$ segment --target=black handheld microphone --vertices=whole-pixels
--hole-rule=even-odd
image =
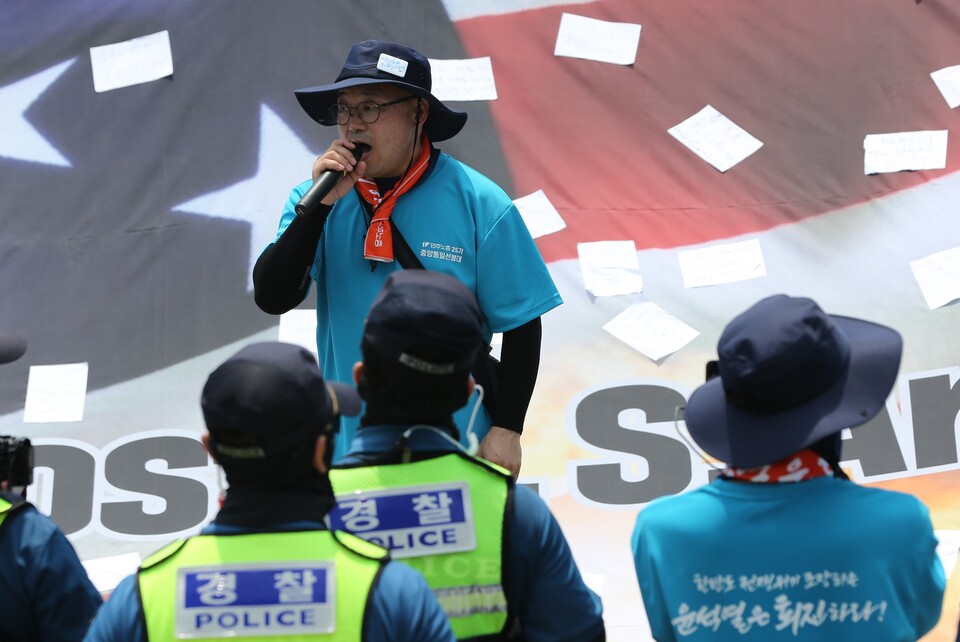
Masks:
[[[300,200],[295,207],[296,214],[300,216],[310,216],[317,208],[323,199],[347,172],[345,171],[340,172],[328,170],[321,174]],[[368,151],[370,146],[364,143],[356,143],[352,154],[358,162],[364,153]]]

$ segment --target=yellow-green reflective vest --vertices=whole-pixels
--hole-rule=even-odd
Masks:
[[[23,500],[12,503],[7,499],[0,497],[0,527],[2,525],[8,516],[18,509],[26,505],[27,501]]]
[[[329,473],[337,499],[337,508],[330,513],[332,527],[344,529],[388,549],[393,559],[405,563],[423,574],[449,619],[454,633],[460,640],[500,633],[507,623],[507,603],[503,588],[503,547],[506,507],[512,484],[509,474],[492,464],[455,452],[436,457],[408,463],[380,463],[368,466],[334,467]]]
[[[258,640],[278,639],[288,642],[315,640],[362,640],[364,612],[369,595],[389,555],[383,549],[345,533],[318,530],[310,531],[216,535],[199,535],[175,542],[149,557],[138,570],[137,583],[148,639],[152,641],[186,639],[197,641],[248,637]]]

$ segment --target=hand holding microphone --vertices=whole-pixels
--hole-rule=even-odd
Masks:
[[[346,169],[342,171],[327,170],[320,174],[311,187],[300,200],[295,207],[295,212],[300,216],[310,216],[317,208],[322,200],[347,173]],[[363,154],[369,150],[370,146],[364,143],[355,143],[355,148],[351,150],[358,164]]]

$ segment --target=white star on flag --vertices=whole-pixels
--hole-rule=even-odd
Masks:
[[[71,163],[26,119],[25,112],[62,74],[75,61],[71,59],[13,83],[0,88],[0,156],[16,159],[52,165],[71,167]]]
[[[249,178],[219,190],[208,193],[176,206],[171,209],[217,217],[234,219],[249,222],[251,226],[251,238],[248,275],[248,290],[252,290],[252,268],[263,249],[275,240],[282,207],[291,188],[308,177],[312,163],[316,156],[273,110],[262,104],[261,110],[260,146],[256,173]]]

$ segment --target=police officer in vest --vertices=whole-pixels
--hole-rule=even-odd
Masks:
[[[103,600],[90,580],[73,547],[56,524],[26,500],[26,489],[33,481],[33,452],[30,440],[24,437],[0,436],[0,641],[80,641]],[[3,333],[0,337],[0,363],[10,363],[20,358],[26,352],[26,341],[19,334]]]
[[[600,598],[584,584],[560,527],[541,498],[527,487],[514,486],[508,471],[464,452],[452,417],[475,390],[469,369],[484,342],[483,318],[474,297],[460,282],[436,271],[405,270],[390,274],[367,316],[361,344],[362,360],[354,367],[354,377],[367,408],[348,452],[330,471],[338,505],[330,514],[332,525],[390,549],[391,555],[423,573],[446,611],[458,639],[584,641],[605,639]]]
[[[218,640],[222,639],[418,641],[454,639],[443,613],[422,576],[402,564],[390,562],[385,550],[348,534],[329,531],[322,522],[334,503],[327,472],[339,415],[359,412],[360,401],[352,387],[324,382],[314,356],[299,346],[269,341],[246,346],[211,372],[202,391],[201,404],[208,432],[203,435],[203,444],[225,473],[228,488],[217,517],[196,536],[173,543],[145,560],[136,573],[122,581],[91,625],[87,641]]]

